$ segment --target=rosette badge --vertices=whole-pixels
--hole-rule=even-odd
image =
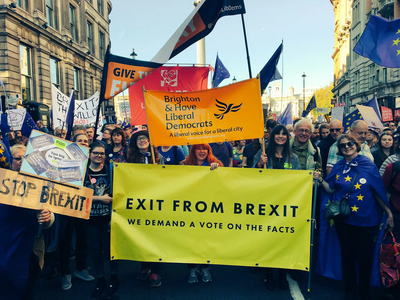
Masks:
[[[223,120],[224,116],[229,113],[232,112],[236,112],[240,110],[242,105],[242,103],[241,103],[238,105],[234,106],[234,104],[232,103],[228,105],[227,104],[217,100],[216,98],[216,105],[219,111],[223,112],[219,114],[214,114],[217,119],[222,120]]]

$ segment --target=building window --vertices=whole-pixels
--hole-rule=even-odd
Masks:
[[[354,93],[356,94],[360,93],[360,71],[356,71],[354,74],[355,78],[354,77],[355,82],[354,89]]]
[[[55,85],[59,90],[60,87],[60,74],[59,65],[59,61],[53,58],[50,58],[50,71],[51,83]]]
[[[369,66],[369,76],[368,87],[370,88],[374,86],[375,84],[375,64],[373,64]]]
[[[25,101],[30,101],[32,100],[31,96],[32,92],[31,90],[32,84],[32,75],[31,54],[31,49],[28,47],[24,45],[20,45],[20,58],[21,80],[21,88],[22,100]]]
[[[74,68],[74,83],[75,97],[76,101],[77,99],[81,99],[80,94],[80,70],[76,68]]]
[[[97,0],[98,8],[98,10],[99,14],[103,16],[104,14],[104,5],[103,0]]]
[[[376,70],[376,77],[375,75],[376,84],[379,84],[380,80],[379,75],[380,75],[380,71],[378,67]]]
[[[105,54],[105,34],[103,32],[99,31],[99,58],[103,60],[104,60]]]
[[[76,10],[74,6],[70,5],[70,30],[72,38],[74,41],[78,41],[78,31],[76,17]]]
[[[91,22],[87,22],[87,30],[88,46],[91,53],[93,55],[95,54],[94,50],[93,33],[93,26]]]
[[[387,83],[387,68],[383,68],[383,71],[382,78],[383,76],[382,81],[385,83]]]
[[[353,23],[355,24],[360,21],[360,6],[359,2],[353,4]]]
[[[47,21],[48,25],[54,28],[55,27],[54,16],[54,7],[53,0],[46,0],[46,13]]]
[[[17,6],[25,10],[28,10],[28,1],[30,0],[17,0]]]
[[[351,48],[355,49],[354,48],[358,42],[360,37],[360,34],[359,34],[353,39],[352,43],[353,41],[353,47]],[[353,60],[357,60],[359,58],[359,54],[357,54],[357,53],[353,51]]]

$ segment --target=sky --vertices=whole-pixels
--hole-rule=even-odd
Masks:
[[[291,85],[295,88],[295,94],[302,93],[303,85],[303,71],[306,75],[306,87],[323,87],[333,81],[333,62],[332,57],[334,42],[334,16],[333,7],[329,0],[309,0],[305,1],[291,0],[244,0],[246,11],[244,17],[251,65],[252,77],[256,77],[283,40],[284,49],[278,65],[281,75],[283,63],[283,90],[285,95]],[[113,8],[110,16],[111,22],[110,27],[111,53],[120,56],[129,57],[134,47],[138,60],[150,61],[164,45],[191,12],[194,8],[192,0],[111,0]],[[220,86],[230,84],[234,76],[239,81],[249,79],[241,15],[223,17],[218,20],[214,30],[205,38],[206,56],[206,63],[214,67],[217,53],[220,59],[231,74],[230,78],[223,81]],[[195,64],[197,60],[197,52],[196,43],[187,48],[168,62],[178,64]]]

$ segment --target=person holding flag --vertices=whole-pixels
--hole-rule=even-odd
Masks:
[[[301,168],[299,157],[291,151],[289,142],[290,138],[289,132],[285,126],[280,124],[275,127],[272,131],[269,143],[264,154],[261,148],[254,158],[254,168],[262,168],[265,164],[268,169],[285,169],[300,170]],[[274,270],[270,268],[267,268],[266,275],[264,282],[267,289],[271,291],[275,289]],[[289,286],[286,277],[286,270],[280,268],[279,273],[279,286],[281,290],[288,290]]]
[[[334,270],[341,274],[340,265],[343,272],[345,284],[345,299],[356,299],[357,294],[363,299],[371,299],[369,288],[374,256],[374,239],[378,232],[379,224],[386,224],[386,228],[392,230],[394,226],[393,214],[389,208],[384,185],[376,166],[369,158],[359,154],[361,150],[361,144],[354,136],[345,134],[337,140],[339,155],[345,157],[337,162],[328,176],[324,180],[320,172],[315,171],[313,177],[318,180],[326,193],[323,193],[321,207],[320,244],[318,261],[320,273],[324,276],[328,271]],[[326,205],[332,201],[338,201],[342,199],[348,195],[349,203],[351,210],[349,216],[329,222],[325,218]],[[341,263],[336,251],[340,249],[341,253]],[[356,262],[358,262],[358,291],[357,288],[357,269]],[[376,243],[379,247],[382,241],[377,239]],[[341,248],[336,249],[337,239]],[[378,272],[376,267],[373,276]]]
[[[127,157],[126,161],[129,163],[159,164],[160,160],[157,150],[158,149],[154,149],[154,155],[152,154],[150,142],[149,133],[147,130],[137,130],[131,137],[129,145],[127,152]],[[143,281],[150,279],[150,287],[159,287],[161,284],[160,267],[161,263],[147,262],[141,262],[141,272],[137,278]]]

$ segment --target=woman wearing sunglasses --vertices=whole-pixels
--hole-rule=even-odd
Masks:
[[[345,299],[356,299],[358,292],[360,299],[371,299],[369,288],[374,250],[374,239],[378,233],[379,225],[383,218],[383,212],[387,214],[386,226],[391,230],[394,226],[393,214],[389,209],[384,186],[378,170],[373,162],[368,158],[357,153],[361,150],[361,145],[353,136],[344,134],[337,140],[338,154],[345,157],[335,164],[330,173],[324,180],[319,172],[314,172],[314,179],[318,179],[326,193],[330,193],[321,204],[321,216],[325,216],[325,208],[328,201],[338,201],[349,194],[350,215],[342,220],[335,220],[334,224],[339,241],[341,253],[341,263],[345,284]],[[318,260],[325,264],[332,264],[333,260]],[[358,263],[358,291],[357,288],[356,263]],[[321,236],[326,234],[321,223]]]
[[[99,298],[106,288],[106,281],[104,277],[104,253],[108,253],[108,257],[111,276],[106,292],[107,296],[110,296],[116,292],[119,284],[117,275],[118,271],[118,261],[114,260],[109,261],[110,245],[110,232],[109,230],[111,218],[111,206],[112,198],[110,194],[110,175],[109,170],[105,164],[105,144],[99,141],[94,141],[90,146],[89,154],[90,162],[85,179],[85,186],[93,189],[93,200],[90,217],[86,224],[86,229],[89,240],[89,246],[91,250],[93,263],[97,278],[97,283],[92,293],[92,298]]]

